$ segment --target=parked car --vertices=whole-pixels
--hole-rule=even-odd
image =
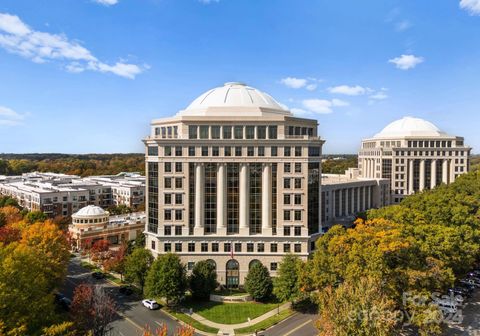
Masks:
[[[465,281],[460,281],[458,285],[458,287],[463,288],[468,291],[469,294],[471,295],[475,289],[476,287],[473,285]]]
[[[104,273],[100,272],[93,272],[92,275],[93,278],[96,279],[104,279],[106,277]]]
[[[451,300],[447,299],[436,299],[438,300],[434,300],[434,302],[444,314],[455,314],[457,311],[457,303]]]
[[[468,289],[464,287],[454,287],[448,289],[448,294],[451,295],[459,295],[465,297],[470,297],[471,295],[471,290]]]
[[[469,284],[477,288],[480,287],[480,283],[478,282],[474,279],[470,278],[466,278],[461,281],[461,283],[464,283]]]
[[[155,300],[151,299],[144,299],[146,300],[142,300],[142,302],[143,306],[151,310],[154,310],[159,308],[160,307],[158,303]]]
[[[124,285],[119,287],[119,293],[124,295],[128,295],[127,296],[132,294],[133,292],[133,288],[131,286],[127,285]]]
[[[68,311],[70,307],[71,303],[71,300],[63,295],[62,293],[55,293],[55,302],[61,307],[65,310]]]

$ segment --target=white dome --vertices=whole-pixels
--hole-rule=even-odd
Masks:
[[[86,217],[91,217],[104,216],[107,214],[106,211],[99,207],[94,205],[89,205],[85,207],[84,207],[74,214],[73,216]]]
[[[395,121],[386,126],[383,130],[375,135],[374,138],[388,138],[409,137],[413,137],[417,136],[424,137],[433,137],[444,136],[448,135],[430,122],[419,118],[409,117],[405,117]]]
[[[290,115],[291,113],[281,105],[273,98],[269,95],[245,84],[236,82],[228,82],[223,86],[212,89],[204,93],[197,98],[184,110],[179,112],[179,115],[184,116],[215,115],[232,115],[232,112],[260,112],[266,108],[266,112]]]

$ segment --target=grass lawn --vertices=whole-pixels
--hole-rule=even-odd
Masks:
[[[236,335],[237,334],[248,334],[256,332],[254,331],[259,331],[264,330],[276,324],[290,316],[294,313],[292,310],[288,309],[283,311],[278,314],[271,317],[265,320],[254,325],[242,328],[236,329],[234,330]]]
[[[214,295],[227,296],[240,296],[248,294],[246,291],[242,290],[235,289],[229,290],[225,289],[221,289],[213,292]]]
[[[247,322],[248,318],[253,319],[273,309],[277,308],[277,303],[258,303],[254,302],[236,303],[203,302],[193,301],[195,300],[189,300],[182,305],[188,309],[192,307],[194,312],[211,321],[226,324],[234,324]]]
[[[195,320],[189,316],[183,313],[179,312],[177,312],[165,309],[168,313],[172,315],[178,319],[197,329],[208,333],[217,334],[219,330],[219,329],[207,326]]]

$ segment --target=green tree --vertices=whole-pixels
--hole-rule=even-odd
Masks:
[[[245,287],[247,291],[252,297],[256,301],[261,301],[266,299],[270,297],[272,293],[272,286],[273,288],[272,280],[268,271],[267,267],[260,263],[261,262],[256,262],[251,266],[247,275],[245,279]]]
[[[193,297],[199,299],[204,300],[208,300],[211,293],[214,291],[218,284],[216,279],[217,277],[215,266],[210,262],[206,260],[202,260],[195,264],[191,275],[189,279],[190,287]]]
[[[47,220],[47,216],[41,211],[31,211],[26,214],[25,219],[31,224],[32,224],[36,222],[42,222],[46,220]]]
[[[161,297],[166,299],[167,305],[173,304],[177,304],[184,295],[187,287],[186,267],[182,264],[178,255],[172,253],[168,253],[158,257],[153,263],[151,268],[148,273],[146,281],[146,294],[151,297]]]
[[[143,294],[144,289],[146,277],[149,270],[151,266],[153,261],[153,257],[150,251],[143,248],[137,248],[125,259],[125,279],[129,282],[135,283],[139,285]]]
[[[296,299],[300,295],[299,278],[299,269],[302,263],[298,256],[291,254],[286,254],[283,258],[279,266],[278,275],[275,280],[274,287],[273,291],[276,297],[282,301],[292,301]]]

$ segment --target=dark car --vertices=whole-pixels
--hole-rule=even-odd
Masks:
[[[128,295],[127,296],[132,294],[133,292],[133,290],[131,286],[125,285],[127,286],[123,286],[119,287],[119,293],[124,295]]]
[[[455,287],[447,289],[449,294],[464,296],[471,296],[471,290],[468,289],[464,287]]]
[[[71,301],[71,300],[66,297],[61,293],[56,293],[54,294],[55,298],[55,302],[61,307],[65,310],[67,311],[70,309]]]
[[[106,277],[104,273],[100,272],[93,272],[92,275],[93,278],[98,279],[104,279]]]

